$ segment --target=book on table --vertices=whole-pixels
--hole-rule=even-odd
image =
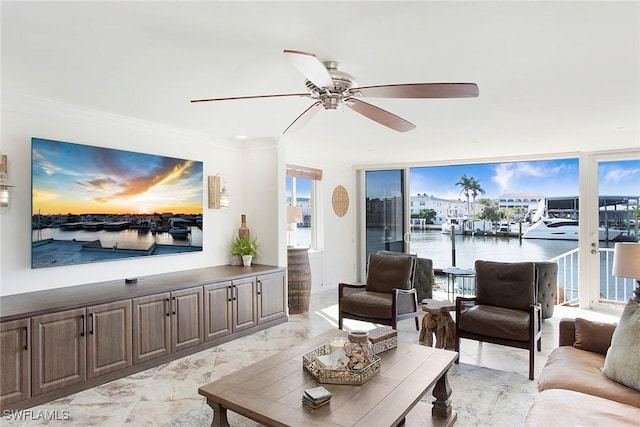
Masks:
[[[332,396],[331,392],[321,386],[311,388],[304,391],[302,398],[302,403],[310,407],[315,409],[329,403]]]

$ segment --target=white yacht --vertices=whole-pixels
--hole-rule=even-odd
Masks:
[[[449,217],[446,222],[442,224],[442,234],[450,234],[452,229],[454,230],[454,234],[459,235],[464,234],[464,224],[467,218],[453,217]]]
[[[523,238],[528,239],[566,240],[578,240],[578,236],[579,228],[577,220],[554,218],[555,219],[543,218],[537,222],[530,226],[523,234]],[[613,240],[622,234],[624,230],[608,229],[608,240]],[[599,227],[599,240],[607,240],[606,231],[604,227]]]

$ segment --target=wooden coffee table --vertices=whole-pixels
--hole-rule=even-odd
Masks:
[[[457,415],[452,409],[450,400],[451,390],[447,378],[447,372],[458,356],[455,352],[418,345],[399,342],[397,348],[379,354],[382,359],[380,372],[362,386],[323,384],[319,384],[315,379],[302,365],[302,356],[309,351],[328,342],[331,337],[346,335],[344,331],[332,330],[199,388],[198,393],[206,398],[214,413],[212,427],[229,426],[226,411],[230,410],[268,426],[367,426],[395,426],[404,423],[406,416],[428,390],[435,385],[433,395],[436,399],[433,404],[431,417],[427,416],[434,425],[450,426],[455,422]],[[302,405],[301,400],[304,389],[322,385],[333,394],[330,404],[314,410]]]

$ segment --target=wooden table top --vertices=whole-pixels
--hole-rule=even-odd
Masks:
[[[238,413],[266,425],[299,426],[396,426],[419,400],[453,364],[457,356],[455,352],[418,345],[399,342],[397,348],[379,354],[382,359],[380,372],[362,386],[321,384],[302,366],[302,356],[307,352],[328,342],[330,338],[348,334],[339,330],[332,330],[199,388],[199,394],[231,411]],[[315,410],[302,405],[301,400],[304,390],[319,385],[325,386],[333,395],[329,404]]]

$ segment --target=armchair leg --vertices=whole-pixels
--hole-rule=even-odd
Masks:
[[[417,317],[413,318],[415,319],[416,330],[419,331],[419,318]]]
[[[343,328],[343,318],[341,312],[339,312],[339,317],[338,322],[339,320],[339,324],[338,326],[339,330],[342,330]]]
[[[535,358],[534,360],[535,355],[535,351],[533,343],[532,342],[530,347],[529,362],[529,380],[534,380],[534,372]]]

